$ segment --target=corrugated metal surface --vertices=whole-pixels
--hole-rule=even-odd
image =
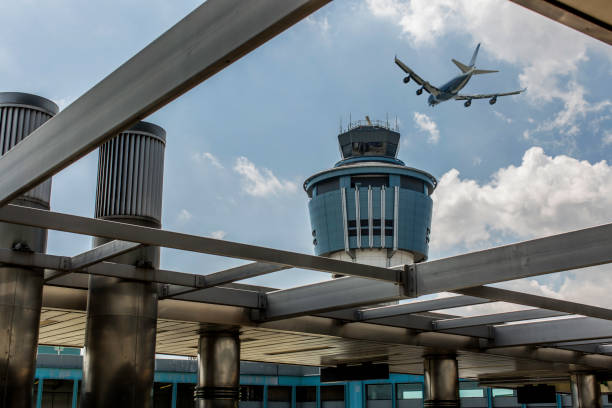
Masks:
[[[164,129],[149,123],[142,122],[121,133],[117,137],[102,145],[99,152],[98,181],[98,188],[96,202],[96,218],[134,217],[152,221],[159,225],[161,222],[165,133]]]
[[[12,93],[0,93],[0,155],[3,155],[24,139],[28,135],[57,113],[58,109],[51,101],[34,95],[10,92]],[[23,205],[30,203],[38,204],[45,208],[49,208],[49,204],[51,191],[51,178],[26,193],[17,200]]]

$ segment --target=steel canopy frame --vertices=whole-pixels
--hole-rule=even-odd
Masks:
[[[208,0],[151,43],[53,118],[35,131],[0,159],[0,207],[85,155],[137,121],[144,118],[221,70],[326,4],[332,0],[259,0],[255,2],[239,0]]]

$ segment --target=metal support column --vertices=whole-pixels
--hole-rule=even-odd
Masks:
[[[30,408],[32,404],[32,385],[34,380],[36,356],[42,300],[43,270],[0,265],[0,406]],[[51,101],[34,95],[19,93],[0,93],[0,157],[6,153],[59,111],[58,107]],[[45,253],[48,233],[45,229],[0,223],[0,248],[7,248],[18,251]],[[50,179],[11,202],[17,205],[49,210],[51,187]]]
[[[138,407],[151,407],[154,376],[154,365],[158,292],[156,283],[132,281],[109,277],[91,275],[89,281],[86,335],[85,341],[81,403],[82,408],[127,406]],[[161,228],[161,216],[165,131],[158,126],[145,122],[140,122],[100,147],[96,207],[96,218],[157,228]],[[159,247],[142,247],[112,259],[111,261],[146,268],[159,268]],[[93,247],[101,245],[110,240],[94,238]]]
[[[460,407],[459,392],[458,364],[455,355],[426,355],[424,359],[424,407],[429,408],[436,408],[449,407],[456,408]]]
[[[600,386],[596,378],[596,375],[589,373],[573,373],[571,377],[572,406],[575,408],[600,408],[602,407]]]
[[[240,354],[239,329],[231,328],[203,328],[200,335],[198,351],[198,381],[194,396],[196,408],[237,408],[239,400]]]

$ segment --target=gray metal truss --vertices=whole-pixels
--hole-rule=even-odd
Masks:
[[[114,257],[118,256],[142,246],[142,244],[138,243],[114,240],[74,256],[68,259],[68,264],[66,269],[61,271],[54,271],[45,274],[44,282],[48,282],[59,277],[67,274],[73,271],[79,270]]]
[[[585,317],[576,317],[572,318],[562,318],[555,320],[508,325],[498,326],[494,327],[494,341],[491,346],[498,347],[503,347],[523,345],[531,345],[563,342],[584,339],[604,339],[609,338],[612,333],[612,322],[607,320]]]
[[[157,110],[326,4],[331,0],[259,0],[255,2],[239,0],[208,0],[54,117],[35,131],[0,159],[0,206],[6,205],[14,198],[43,181],[88,153],[129,126]]]
[[[410,303],[357,310],[357,318],[362,321],[381,318],[397,316],[415,313],[469,306],[480,304],[490,303],[491,300],[484,298],[469,296],[455,296],[444,298]]]
[[[458,328],[479,326],[486,325],[492,325],[511,322],[548,318],[553,317],[566,316],[567,314],[562,312],[539,309],[532,309],[530,310],[526,310],[478,316],[439,320],[433,322],[433,328],[436,330],[445,330]]]

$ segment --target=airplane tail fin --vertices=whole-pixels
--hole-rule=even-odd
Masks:
[[[469,63],[470,67],[473,67],[475,64],[477,56],[479,51],[480,45],[480,43],[479,43],[476,48]]]
[[[497,70],[485,70],[477,69],[473,71],[474,76],[475,75],[484,74],[500,72]]]
[[[470,67],[454,59],[452,59],[452,62],[464,73],[468,72],[470,69]]]

